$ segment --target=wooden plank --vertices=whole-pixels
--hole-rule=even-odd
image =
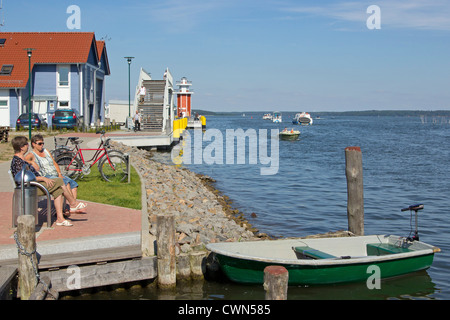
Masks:
[[[304,256],[307,256],[314,259],[320,259],[337,258],[334,256],[329,254],[313,248],[304,246],[298,246],[293,248],[294,251]]]
[[[53,268],[64,267],[72,265],[80,265],[113,261],[137,258],[141,257],[141,252],[140,245],[136,245],[132,246],[128,246],[115,248],[110,248],[64,253],[41,256],[39,263],[39,268],[40,270]]]
[[[80,251],[55,254],[43,255],[38,258],[39,264],[39,270],[43,270],[52,268],[65,267],[72,265],[79,265],[121,260],[137,258],[141,257],[141,252],[140,245],[132,245],[134,246],[129,246]],[[12,259],[0,261],[0,266],[17,266],[18,259]]]
[[[17,271],[17,266],[1,266],[0,269],[0,299],[4,297],[6,293],[12,280],[17,274],[18,270]],[[17,265],[17,261],[16,259],[16,263]]]
[[[52,288],[59,292],[91,288],[137,281],[147,280],[156,278],[157,274],[157,257],[146,257],[138,260],[130,260],[114,262],[101,265],[92,265],[82,266],[75,268],[62,269],[55,271],[49,271],[41,272],[41,276],[48,276],[51,280]]]

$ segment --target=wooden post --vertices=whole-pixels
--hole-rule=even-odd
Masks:
[[[202,251],[198,251],[200,252],[194,252],[190,254],[190,262],[191,276],[193,280],[203,280],[204,278],[205,268],[206,264],[205,258],[206,260],[206,252]]]
[[[264,288],[266,292],[265,299],[268,300],[287,300],[287,296],[288,282],[289,274],[286,268],[282,266],[267,266],[264,270]]]
[[[187,253],[182,253],[177,256],[177,280],[190,280],[191,278],[190,257]]]
[[[348,223],[349,231],[359,236],[364,235],[364,214],[363,179],[362,159],[362,155],[360,147],[347,147],[345,150],[346,172],[347,184],[347,193],[348,197],[347,208]]]
[[[48,276],[44,276],[38,284],[32,294],[30,295],[29,300],[42,300],[46,299],[51,300],[57,300],[59,296],[59,293],[51,288],[51,280]]]
[[[17,239],[19,247],[19,252],[18,256],[19,262],[18,270],[19,274],[19,295],[22,300],[28,300],[31,294],[36,287],[38,282],[37,280],[35,267],[37,271],[38,265],[35,249],[36,248],[35,229],[35,225],[36,223],[34,215],[20,215],[17,219]]]
[[[175,244],[175,219],[173,214],[156,216],[157,228],[157,252],[158,284],[159,288],[165,289],[174,288],[176,285],[176,267]]]

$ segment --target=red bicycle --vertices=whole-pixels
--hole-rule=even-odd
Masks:
[[[80,176],[87,175],[91,172],[91,168],[98,162],[98,169],[103,179],[109,182],[117,181],[120,182],[128,178],[128,157],[121,151],[112,149],[109,143],[110,138],[104,140],[105,131],[97,132],[97,134],[101,133],[99,148],[80,148],[79,144],[83,142],[79,137],[68,137],[64,145],[56,145],[52,153],[56,155],[55,161],[58,163],[62,174],[67,176],[74,180],[78,179]],[[85,151],[96,151],[90,160],[85,160]],[[68,143],[75,147],[69,148]]]

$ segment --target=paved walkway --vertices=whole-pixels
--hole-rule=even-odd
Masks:
[[[88,207],[85,214],[72,214],[69,219],[73,226],[71,227],[55,226],[56,214],[53,214],[51,228],[42,227],[42,223],[46,220],[46,210],[39,215],[39,222],[37,226],[37,249],[41,254],[48,248],[49,253],[77,250],[90,250],[99,247],[108,247],[120,245],[126,246],[140,243],[141,217],[141,210],[131,209],[91,202],[87,202]],[[12,209],[13,187],[8,171],[10,167],[10,162],[0,162],[0,259],[10,259],[12,254],[17,256],[17,250],[13,236],[16,229],[12,227]],[[65,135],[82,137],[83,141],[82,147],[89,148],[97,148],[100,135],[82,133],[72,134]],[[49,150],[54,149],[54,141],[52,137],[45,139],[45,144]],[[39,202],[39,207],[46,207],[46,200]]]

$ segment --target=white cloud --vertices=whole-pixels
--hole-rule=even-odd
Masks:
[[[381,11],[381,22],[383,28],[404,28],[432,30],[441,30],[450,31],[450,2],[446,0],[376,0],[368,1],[366,0],[357,2],[349,1],[330,3],[318,6],[292,6],[283,8],[282,11],[300,14],[307,14],[328,17],[341,21],[358,22],[365,26],[365,22],[369,16],[366,12],[367,7],[371,5],[376,5],[380,7]]]

